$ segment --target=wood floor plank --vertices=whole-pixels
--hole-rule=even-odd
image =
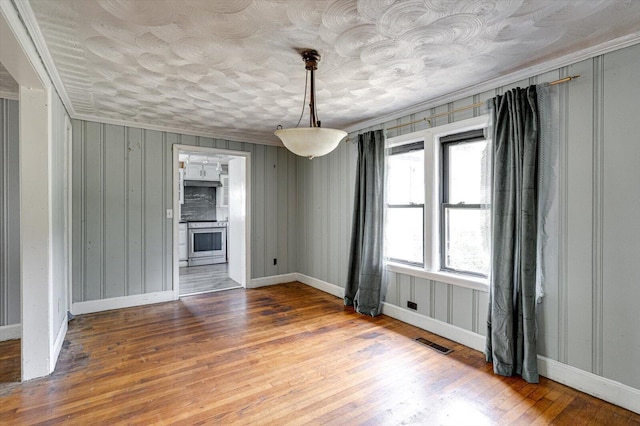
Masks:
[[[373,424],[549,424],[639,424],[640,416],[544,378],[539,385],[528,384],[518,377],[508,378],[494,375],[481,353],[390,318],[360,316],[342,305],[343,301],[297,282],[251,290],[238,289],[186,297],[181,301],[79,316],[71,323],[55,372],[49,377],[24,383],[0,382],[0,424],[258,424]],[[0,378],[19,377],[19,342],[0,342]],[[420,335],[455,350],[444,356],[412,340]],[[17,376],[6,372],[17,363]]]

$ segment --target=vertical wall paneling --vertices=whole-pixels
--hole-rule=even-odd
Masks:
[[[592,126],[585,125],[584,117],[593,117],[593,102],[594,60],[586,60],[569,67],[567,74],[582,76],[566,86],[566,107],[561,112],[565,115],[561,122],[566,133],[566,152],[565,191],[566,199],[565,218],[566,222],[565,269],[566,277],[564,282],[567,320],[566,337],[567,353],[566,362],[583,370],[593,372],[593,312],[592,267],[584,267],[592,264],[592,211],[593,199],[592,195],[593,169],[593,135]]]
[[[438,282],[435,282],[435,297],[434,302],[435,302],[433,314],[434,314],[434,318],[439,320],[443,322],[448,322],[450,314],[449,303],[449,286],[446,284]]]
[[[633,360],[639,358],[640,339],[628,306],[640,300],[640,271],[638,221],[629,219],[640,212],[637,169],[638,149],[639,120],[632,119],[640,107],[638,89],[640,44],[626,48],[481,93],[361,130],[367,131],[384,126],[389,127],[477,102],[483,102],[512,88],[551,81],[566,75],[582,75],[578,80],[559,86],[560,160],[560,266],[557,279],[546,283],[544,299],[537,305],[538,345],[539,353],[551,359],[640,388],[640,374]],[[298,189],[298,271],[343,287],[347,269],[356,158],[357,131],[348,135],[351,142],[340,146],[324,168],[312,161],[300,159],[297,163]],[[488,292],[468,290],[432,281],[425,287],[420,280],[414,279],[413,289],[420,313],[480,334],[486,335]],[[388,287],[385,301],[406,310],[406,298],[411,296],[411,287],[401,273],[388,273]],[[319,216],[317,210],[326,184],[330,188],[328,212],[333,212],[333,192],[339,192],[340,215]],[[487,109],[483,105],[467,112],[447,114],[434,120],[433,126],[485,114]],[[332,231],[338,227],[345,243],[339,247],[346,252],[338,258],[339,277],[325,271],[335,269]],[[426,122],[387,131],[388,138],[426,127]],[[321,237],[324,230],[330,238],[326,246]],[[339,175],[339,188],[334,188],[336,168]]]
[[[252,210],[253,214],[252,228],[252,245],[257,248],[256,256],[252,257],[252,271],[259,276],[265,276],[266,248],[267,248],[266,241],[265,221],[264,208],[266,200],[265,187],[266,183],[264,178],[265,174],[266,166],[265,146],[255,146],[254,151],[254,167],[255,173],[253,176],[253,195],[257,205],[263,207],[260,209],[256,208]]]
[[[103,149],[104,137],[103,126],[97,123],[86,122],[83,134],[87,139],[80,141],[84,146],[84,187],[83,198],[84,216],[81,220],[85,222],[84,242],[83,240],[85,257],[84,300],[96,300],[105,298],[104,289],[103,256],[103,242],[104,230],[103,219],[104,215],[103,210],[103,167],[104,162]]]
[[[638,220],[640,209],[640,192],[637,187],[640,182],[640,121],[637,116],[640,109],[640,86],[637,81],[640,68],[640,43],[631,47],[607,54],[604,59],[603,102],[603,143],[601,147],[601,189],[602,263],[602,289],[601,293],[602,323],[602,375],[640,390],[640,328],[638,324],[638,302],[640,298],[640,224]]]
[[[144,293],[143,285],[144,281],[144,222],[143,218],[144,212],[144,199],[145,195],[143,178],[145,170],[143,162],[144,154],[144,142],[142,136],[143,130],[131,128],[127,130],[126,172],[125,179],[126,196],[125,201],[126,224],[125,233],[126,250],[125,254],[126,270],[126,276],[125,295],[131,295]]]
[[[20,323],[20,290],[20,216],[19,159],[19,104],[17,100],[0,99],[0,225],[0,326],[16,324]]]
[[[473,331],[474,316],[475,312],[474,305],[474,298],[473,296],[474,290],[458,286],[450,285],[450,323],[463,329]]]
[[[285,149],[279,150],[286,153],[287,159],[287,212],[286,216],[287,220],[286,224],[288,237],[287,244],[288,258],[287,269],[280,269],[281,273],[292,271],[299,271],[298,262],[298,251],[297,244],[298,232],[297,234],[299,216],[298,211],[297,168],[297,163],[296,156]],[[279,217],[284,216],[283,214],[278,214]]]
[[[276,274],[280,274],[284,271],[288,270],[288,263],[289,253],[287,249],[289,238],[289,231],[287,223],[289,214],[288,185],[288,154],[286,150],[279,149],[275,149],[277,157],[276,160],[277,167],[276,172],[277,176],[275,188],[277,192],[276,201],[276,206],[286,210],[287,214],[281,214],[276,217],[277,223],[277,231],[276,235],[277,241],[277,247],[274,253],[278,253],[276,270]]]
[[[161,143],[163,147],[162,160],[163,191],[162,202],[165,209],[173,209],[173,158],[172,149],[173,145],[178,143],[178,135],[174,133],[162,133],[161,139]],[[173,258],[173,220],[165,220],[162,237],[162,247],[164,247],[164,272],[162,276],[163,281],[162,286],[163,291],[173,290],[173,269],[174,265]]]
[[[127,129],[121,126],[107,125],[104,127],[105,141],[103,148],[105,161],[104,174],[103,210],[105,224],[104,229],[110,231],[104,233],[104,248],[105,256],[103,265],[105,276],[105,287],[104,294],[105,298],[117,297],[126,295],[125,288],[125,234],[126,228],[125,213],[125,200],[126,196],[125,179],[125,153],[126,149],[125,134]]]
[[[170,289],[164,283],[168,275],[162,271],[166,260],[163,256],[164,249],[163,242],[168,242],[173,240],[167,237],[168,233],[168,227],[172,221],[166,218],[166,209],[172,208],[171,204],[166,202],[165,198],[173,199],[166,194],[171,193],[172,186],[166,184],[166,178],[171,175],[171,166],[166,166],[171,157],[163,145],[163,135],[160,131],[144,130],[143,149],[144,156],[143,167],[144,201],[141,214],[143,219],[143,231],[142,229],[144,255],[143,270],[144,284],[143,288],[145,293],[157,292]]]
[[[593,373],[602,374],[603,370],[603,221],[604,207],[603,203],[604,153],[604,57],[600,56],[593,59],[593,98],[592,127],[593,173],[592,188],[593,194],[592,215],[593,219],[592,228],[592,266],[593,284],[592,291],[593,299],[592,303],[593,315]]]
[[[415,278],[414,287],[415,285],[414,294],[414,301],[418,304],[417,312],[428,317],[432,316],[430,308],[431,307],[430,296],[431,281],[423,278]]]
[[[173,208],[172,147],[176,144],[230,149],[252,153],[252,197],[251,201],[252,227],[252,278],[297,272],[297,221],[290,218],[297,213],[297,159],[284,148],[185,135],[77,120],[73,120],[73,251],[73,302],[80,302],[171,290],[173,281],[173,247],[172,220],[166,218],[166,211]],[[278,265],[273,265],[273,258],[278,259]]]
[[[277,148],[272,146],[267,146],[265,149],[265,178],[263,179],[265,186],[265,201],[264,199],[265,212],[270,211],[276,211],[278,207],[278,195],[280,191],[278,189],[278,161]],[[278,216],[263,214],[265,221],[265,270],[264,275],[269,276],[278,275],[279,266],[273,264],[273,259],[277,259],[279,238]]]

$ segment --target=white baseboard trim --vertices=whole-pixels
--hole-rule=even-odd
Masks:
[[[479,351],[484,351],[485,345],[485,337],[481,335],[418,313],[410,311],[388,303],[383,302],[382,313],[386,315],[401,321],[420,328]]]
[[[127,296],[98,300],[73,303],[71,309],[72,314],[77,315],[104,311],[145,305],[166,302],[176,300],[174,290],[158,292],[144,294]]]
[[[571,366],[542,356],[538,354],[538,369],[540,375],[609,402],[640,414],[640,390],[631,387],[615,381]]]
[[[54,343],[52,356],[50,360],[50,371],[53,372],[54,370],[62,348],[66,334],[68,329],[68,325],[67,316],[65,315],[64,319],[60,325],[59,330]]]
[[[301,282],[312,287],[322,291],[333,295],[339,298],[344,298],[344,288],[306,275],[305,274],[297,273],[297,281]]]
[[[284,274],[266,277],[258,278],[251,279],[247,288],[257,288],[267,286],[280,284],[290,282],[297,281],[297,273],[290,273],[288,274]]]
[[[640,414],[640,390],[631,387],[620,383],[542,356],[538,354],[538,367],[540,375],[596,397]],[[383,302],[382,313],[391,317],[441,336],[484,353],[486,337],[426,316]],[[341,298],[344,298],[344,288],[303,274],[298,273],[298,281],[317,289]]]
[[[4,326],[0,326],[0,341],[13,340],[21,338],[22,332],[21,324],[19,323],[17,324],[13,324]]]

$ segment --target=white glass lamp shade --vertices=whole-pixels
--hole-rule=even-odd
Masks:
[[[279,137],[287,149],[297,155],[310,158],[322,156],[327,154],[334,150],[347,133],[341,130],[328,128],[314,127],[308,127],[304,128],[296,128],[280,129],[275,131],[275,135]]]

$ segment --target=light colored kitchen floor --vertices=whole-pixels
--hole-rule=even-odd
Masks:
[[[229,278],[228,269],[228,263],[187,267],[179,267],[180,291],[180,296],[202,293],[211,291],[215,291],[242,287],[238,283]]]

